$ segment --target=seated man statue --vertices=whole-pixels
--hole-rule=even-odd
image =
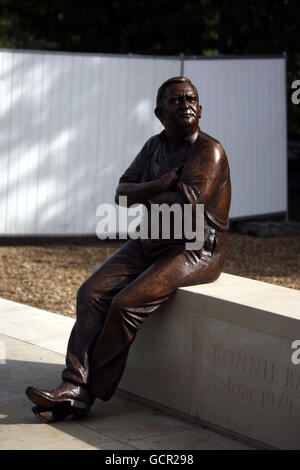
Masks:
[[[230,173],[226,155],[222,145],[212,137],[200,130],[198,124],[202,109],[200,105],[197,90],[188,78],[180,76],[172,78],[163,83],[158,90],[155,113],[165,130],[149,139],[120,179],[116,192],[116,203],[122,195],[128,205],[143,204],[147,209],[153,204],[190,204],[194,210],[197,204],[204,204],[204,245],[195,249],[186,249],[186,237],[178,238],[131,238],[90,276],[77,291],[77,317],[69,339],[66,358],[66,366],[62,373],[63,383],[51,391],[28,387],[25,394],[36,405],[33,410],[37,417],[46,422],[53,422],[70,415],[84,414],[89,410],[95,399],[109,400],[116,389],[123,373],[130,346],[147,317],[168,300],[178,287],[212,282],[219,277],[225,263],[225,245],[229,222],[228,218],[231,195]]]

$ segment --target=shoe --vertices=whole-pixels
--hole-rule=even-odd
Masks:
[[[85,410],[88,410],[94,402],[95,398],[87,389],[79,385],[75,385],[70,382],[64,381],[60,386],[55,389],[51,391],[44,390],[40,390],[30,386],[26,390],[26,394],[29,399],[34,403],[39,406],[43,408],[52,408],[58,405],[67,404],[74,408]]]
[[[44,423],[48,424],[60,421],[72,415],[76,417],[83,417],[88,414],[88,410],[84,410],[78,409],[72,407],[68,404],[61,404],[63,405],[58,405],[52,408],[44,408],[36,405],[32,409],[33,412],[38,419]]]

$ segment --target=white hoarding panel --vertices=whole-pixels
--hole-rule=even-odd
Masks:
[[[180,75],[181,63],[179,59],[84,54],[20,52],[4,50],[0,52],[0,97],[1,103],[0,150],[1,165],[0,180],[0,235],[48,235],[95,234],[97,222],[96,209],[100,203],[113,203],[115,189],[120,175],[128,166],[148,138],[163,128],[153,113],[157,89],[165,79]],[[286,127],[285,74],[284,59],[206,60],[185,60],[184,72],[198,87],[203,110],[201,128],[222,142],[228,155],[231,169],[233,194],[231,214],[232,218],[286,211],[287,207],[286,154]],[[126,230],[124,209],[121,211],[124,223],[119,230]]]
[[[0,78],[1,124],[0,131],[1,165],[0,184],[1,197],[0,204],[0,234],[14,235],[47,234],[95,234],[97,221],[96,210],[100,203],[112,203],[117,183],[121,173],[126,169],[147,139],[163,128],[153,113],[157,89],[164,80],[180,74],[180,60],[102,56],[90,54],[58,54],[0,51]]]

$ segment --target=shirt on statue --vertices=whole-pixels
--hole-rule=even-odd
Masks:
[[[168,142],[165,131],[150,138],[145,144],[132,163],[120,178],[119,183],[140,183],[152,181],[159,178],[172,169],[182,165],[178,182],[171,190],[178,191],[183,195],[186,204],[191,203],[194,209],[197,204],[204,204],[205,219],[207,224],[218,231],[227,231],[229,226],[228,218],[231,195],[230,173],[226,154],[221,144],[212,137],[198,129],[196,133],[172,145]],[[180,241],[179,240],[163,240],[166,246]],[[150,202],[144,202],[149,214]],[[157,240],[148,240],[148,243],[153,241]]]

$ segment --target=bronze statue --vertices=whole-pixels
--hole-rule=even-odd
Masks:
[[[130,239],[85,281],[78,291],[77,302],[77,318],[69,340],[66,358],[66,367],[62,372],[63,383],[56,389],[49,391],[28,387],[26,391],[28,398],[37,405],[32,409],[40,419],[46,422],[53,422],[70,415],[76,415],[88,412],[96,397],[108,401],[116,389],[123,373],[130,346],[146,318],[168,300],[178,287],[211,282],[218,278],[224,265],[226,236],[229,225],[228,217],[231,197],[230,173],[225,151],[219,142],[199,129],[198,123],[202,109],[195,86],[186,77],[175,77],[164,82],[158,91],[155,113],[165,128],[161,133],[150,138],[120,179],[116,192],[116,203],[121,196],[127,196],[129,205],[142,203],[147,207],[154,203],[204,205],[205,223],[205,239],[203,247],[198,250],[186,250],[185,239]]]

